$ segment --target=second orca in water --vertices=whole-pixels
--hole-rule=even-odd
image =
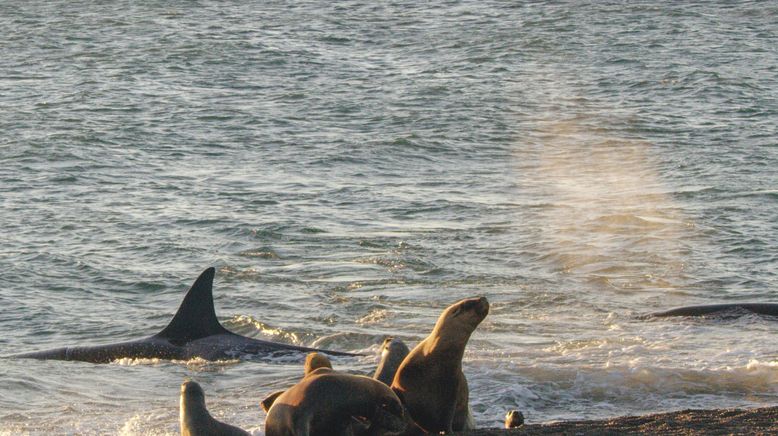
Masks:
[[[689,306],[677,308],[666,311],[653,313],[649,316],[658,317],[683,316],[702,316],[727,312],[741,311],[754,313],[762,315],[778,316],[778,304],[774,303],[729,303],[725,304],[717,304],[709,305]]]

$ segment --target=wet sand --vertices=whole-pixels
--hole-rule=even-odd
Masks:
[[[543,424],[528,424],[516,429],[484,429],[455,434],[464,436],[545,435],[703,435],[778,435],[778,406],[758,409],[733,409],[689,410],[649,415],[620,417],[602,420],[568,421]]]

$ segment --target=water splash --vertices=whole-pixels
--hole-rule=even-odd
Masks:
[[[187,360],[170,360],[155,358],[122,358],[114,360],[112,364],[123,366],[135,366],[146,365],[155,366],[165,364],[171,364],[182,365],[192,370],[203,371],[209,371],[224,367],[231,366],[240,363],[240,359],[228,359],[211,361],[198,357]]]
[[[563,78],[546,84],[554,90],[546,93],[550,110],[530,117],[523,121],[531,130],[514,153],[520,187],[544,201],[545,206],[537,209],[527,218],[538,231],[538,238],[543,247],[541,256],[553,269],[583,284],[619,292],[630,293],[652,291],[659,294],[685,289],[690,284],[686,272],[688,262],[684,242],[694,235],[694,225],[670,194],[673,190],[665,184],[660,176],[654,148],[649,142],[620,134],[619,130],[629,123],[624,114],[579,97]]]

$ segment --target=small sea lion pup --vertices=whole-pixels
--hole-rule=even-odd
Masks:
[[[320,368],[303,378],[300,382],[277,397],[268,411],[265,423],[265,436],[341,436],[362,435],[381,436],[400,433],[405,429],[405,423],[402,404],[396,395],[387,385],[365,376],[347,374]]]
[[[315,370],[322,368],[325,370],[332,370],[332,366],[330,360],[324,355],[313,351],[306,356],[304,367],[304,378],[311,374]],[[273,403],[279,396],[285,392],[285,390],[279,390],[267,395],[264,399],[260,401],[260,406],[264,412],[268,412]]]
[[[193,381],[186,381],[181,385],[180,404],[180,430],[182,436],[249,436],[249,433],[237,427],[223,423],[214,419],[210,414],[206,408],[203,390],[199,384]]]
[[[516,410],[511,410],[507,412],[505,420],[505,428],[508,429],[520,427],[524,424],[524,416],[520,411]]]
[[[409,353],[409,349],[401,339],[389,337],[384,340],[382,346],[381,361],[380,361],[373,378],[382,382],[390,386],[399,367],[403,360]]]
[[[463,299],[443,311],[429,336],[419,343],[402,362],[392,383],[392,388],[403,401],[411,417],[421,428],[430,433],[449,432],[475,428],[469,406],[469,390],[466,379],[462,371],[462,360],[466,344],[474,330],[488,314],[489,304],[486,297]]]

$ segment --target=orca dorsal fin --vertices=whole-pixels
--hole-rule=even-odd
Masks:
[[[160,332],[154,336],[164,338],[175,344],[182,344],[197,339],[217,334],[230,333],[219,322],[215,314],[212,290],[215,273],[215,269],[212,267],[205,270],[197,279],[188,291],[171,322]]]

